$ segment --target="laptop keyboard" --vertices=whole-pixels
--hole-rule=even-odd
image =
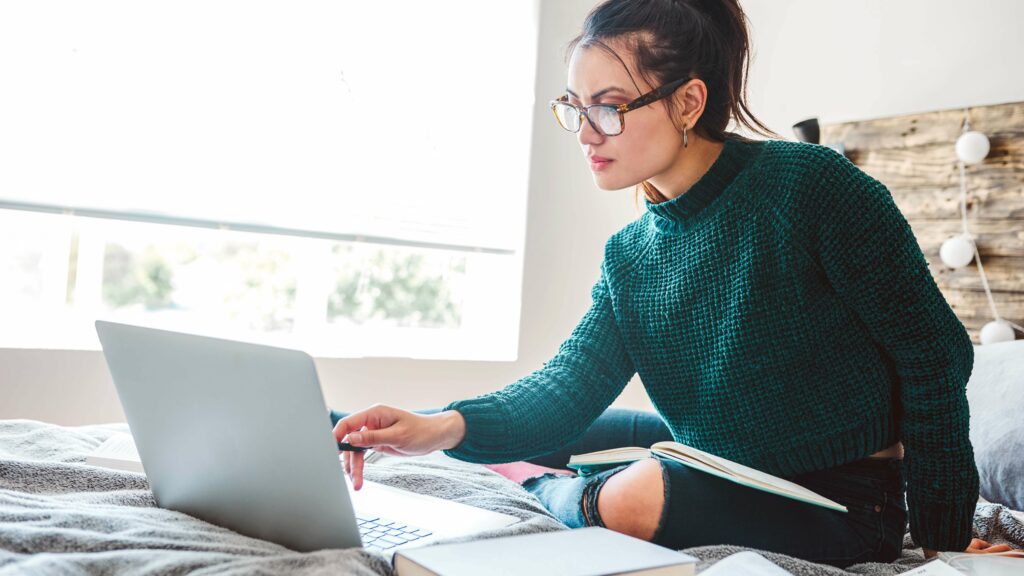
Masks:
[[[431,531],[405,524],[401,522],[373,515],[367,515],[357,514],[356,516],[364,548],[370,549],[385,550],[431,535]]]

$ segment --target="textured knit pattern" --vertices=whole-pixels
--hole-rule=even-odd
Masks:
[[[592,306],[545,366],[498,391],[447,405],[464,416],[468,433],[460,445],[444,453],[461,460],[491,463],[520,460],[547,453],[578,437],[612,403],[635,373],[678,441],[784,478],[866,457],[900,440],[904,443],[908,510],[912,536],[919,545],[938,550],[963,550],[969,543],[979,481],[968,433],[968,407],[965,391],[975,355],[970,337],[936,286],[917,240],[886,187],[827,146],[777,140],[747,141],[732,137],[707,172],[685,193],[664,203],[646,203],[645,213],[609,238],[598,278],[592,289]]]

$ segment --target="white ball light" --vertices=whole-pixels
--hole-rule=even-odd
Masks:
[[[958,139],[956,143],[956,153],[959,159],[967,164],[975,164],[982,161],[988,154],[990,150],[990,144],[987,136],[983,133],[976,131],[969,131],[962,134]]]
[[[945,241],[940,248],[940,257],[943,263],[952,268],[960,268],[969,264],[974,257],[975,251],[974,245],[972,240],[969,236],[961,234],[950,238]]]
[[[1015,340],[1015,334],[1011,325],[1003,320],[994,320],[984,325],[981,330],[980,335],[982,345]]]

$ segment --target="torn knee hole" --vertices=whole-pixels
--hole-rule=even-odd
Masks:
[[[585,522],[589,526],[595,526],[606,527],[599,515],[597,507],[597,500],[598,494],[608,477],[601,477],[588,484],[584,488],[581,503],[582,510]]]
[[[583,515],[584,515],[585,523],[590,526],[593,526],[593,523],[590,517],[587,508],[587,504],[588,498],[586,492],[584,492],[582,498],[582,503],[581,503]]]

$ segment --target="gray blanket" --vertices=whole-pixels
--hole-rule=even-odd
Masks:
[[[382,556],[356,549],[299,553],[266,541],[250,538],[180,513],[157,508],[144,476],[83,465],[85,456],[115,431],[127,432],[125,425],[64,427],[26,420],[0,421],[0,574],[256,574],[392,574],[389,562]],[[472,536],[478,538],[565,529],[533,496],[514,483],[480,465],[465,463],[437,453],[415,458],[385,457],[367,466],[365,473],[367,479],[517,516],[524,521],[499,531]],[[923,562],[920,549],[914,548],[908,536],[903,557],[892,564],[861,564],[842,570],[774,553],[758,552],[795,574],[846,574],[891,575],[907,570]],[[1001,505],[980,503],[975,520],[976,536],[995,542],[1024,546],[1024,524]],[[745,549],[732,546],[707,546],[683,550],[701,559],[698,572],[727,555]]]

